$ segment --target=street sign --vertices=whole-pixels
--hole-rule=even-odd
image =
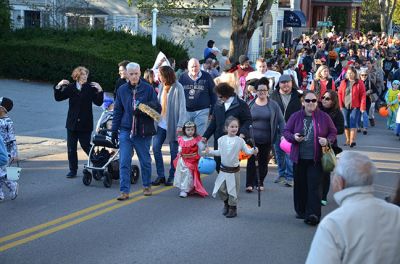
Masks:
[[[333,25],[332,21],[317,21],[317,27],[331,27]]]

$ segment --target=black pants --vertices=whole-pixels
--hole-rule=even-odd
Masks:
[[[305,160],[301,159],[296,163],[294,165],[294,205],[296,213],[300,216],[307,217],[311,215],[315,215],[320,218],[321,216],[321,207],[322,185],[322,167],[320,162],[314,162],[314,160]]]
[[[79,141],[80,145],[87,155],[89,155],[90,150],[91,146],[90,141],[91,135],[91,131],[74,131],[67,129],[67,145],[68,153],[69,167],[70,171],[75,172],[77,171],[78,167],[77,145],[79,139]]]
[[[324,172],[322,174],[322,200],[328,201],[327,200],[327,195],[329,191],[330,187],[330,173]]]
[[[271,143],[265,144],[260,144],[256,143],[256,147],[257,147],[259,151],[257,157],[258,155],[258,171],[260,179],[260,186],[264,186],[264,180],[266,177],[268,173],[268,166],[270,155],[271,147],[272,149]],[[258,182],[256,171],[255,156],[253,155],[248,159],[247,163],[246,174],[246,187],[253,186],[251,187],[257,186],[257,180]]]

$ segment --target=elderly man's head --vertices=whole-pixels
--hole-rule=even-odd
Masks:
[[[191,76],[197,76],[200,71],[200,64],[198,60],[194,58],[193,58],[189,60],[188,65],[188,71]]]
[[[373,184],[373,179],[377,172],[377,170],[375,166],[368,156],[357,152],[345,151],[340,155],[339,160],[334,172],[333,181],[333,191],[336,192],[349,187],[366,186]]]
[[[128,78],[130,83],[133,85],[135,85],[139,83],[140,77],[141,76],[140,65],[134,62],[131,62],[126,65],[127,75]]]

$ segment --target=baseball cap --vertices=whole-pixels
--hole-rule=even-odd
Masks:
[[[239,63],[241,64],[243,64],[247,61],[249,61],[249,58],[245,55],[240,55],[239,58]]]
[[[287,82],[292,81],[292,79],[290,75],[284,74],[285,75],[281,75],[279,79],[279,83],[283,82]]]

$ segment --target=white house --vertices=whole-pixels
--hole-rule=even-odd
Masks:
[[[141,12],[135,6],[129,7],[126,0],[21,0],[10,0],[13,28],[34,27],[45,27],[50,26],[64,28],[80,27],[125,30],[134,33],[151,33],[151,26],[144,26],[141,22],[150,18]],[[165,23],[158,24],[158,35],[164,36],[177,42],[185,42],[189,49],[190,56],[202,58],[204,49],[208,40],[212,39],[220,50],[229,48],[229,40],[231,32],[230,6],[226,4],[220,4],[213,8],[209,17],[204,17],[197,21],[189,21],[191,23],[195,23],[204,30],[205,36],[195,35],[195,27],[179,26],[175,24]],[[278,0],[272,7],[269,13],[265,14],[263,21],[255,32],[251,40],[248,54],[253,60],[260,55],[265,48],[271,47],[273,42],[280,41],[280,35],[283,25],[283,10],[298,8],[300,0]],[[161,16],[159,21],[163,22],[169,19]]]

